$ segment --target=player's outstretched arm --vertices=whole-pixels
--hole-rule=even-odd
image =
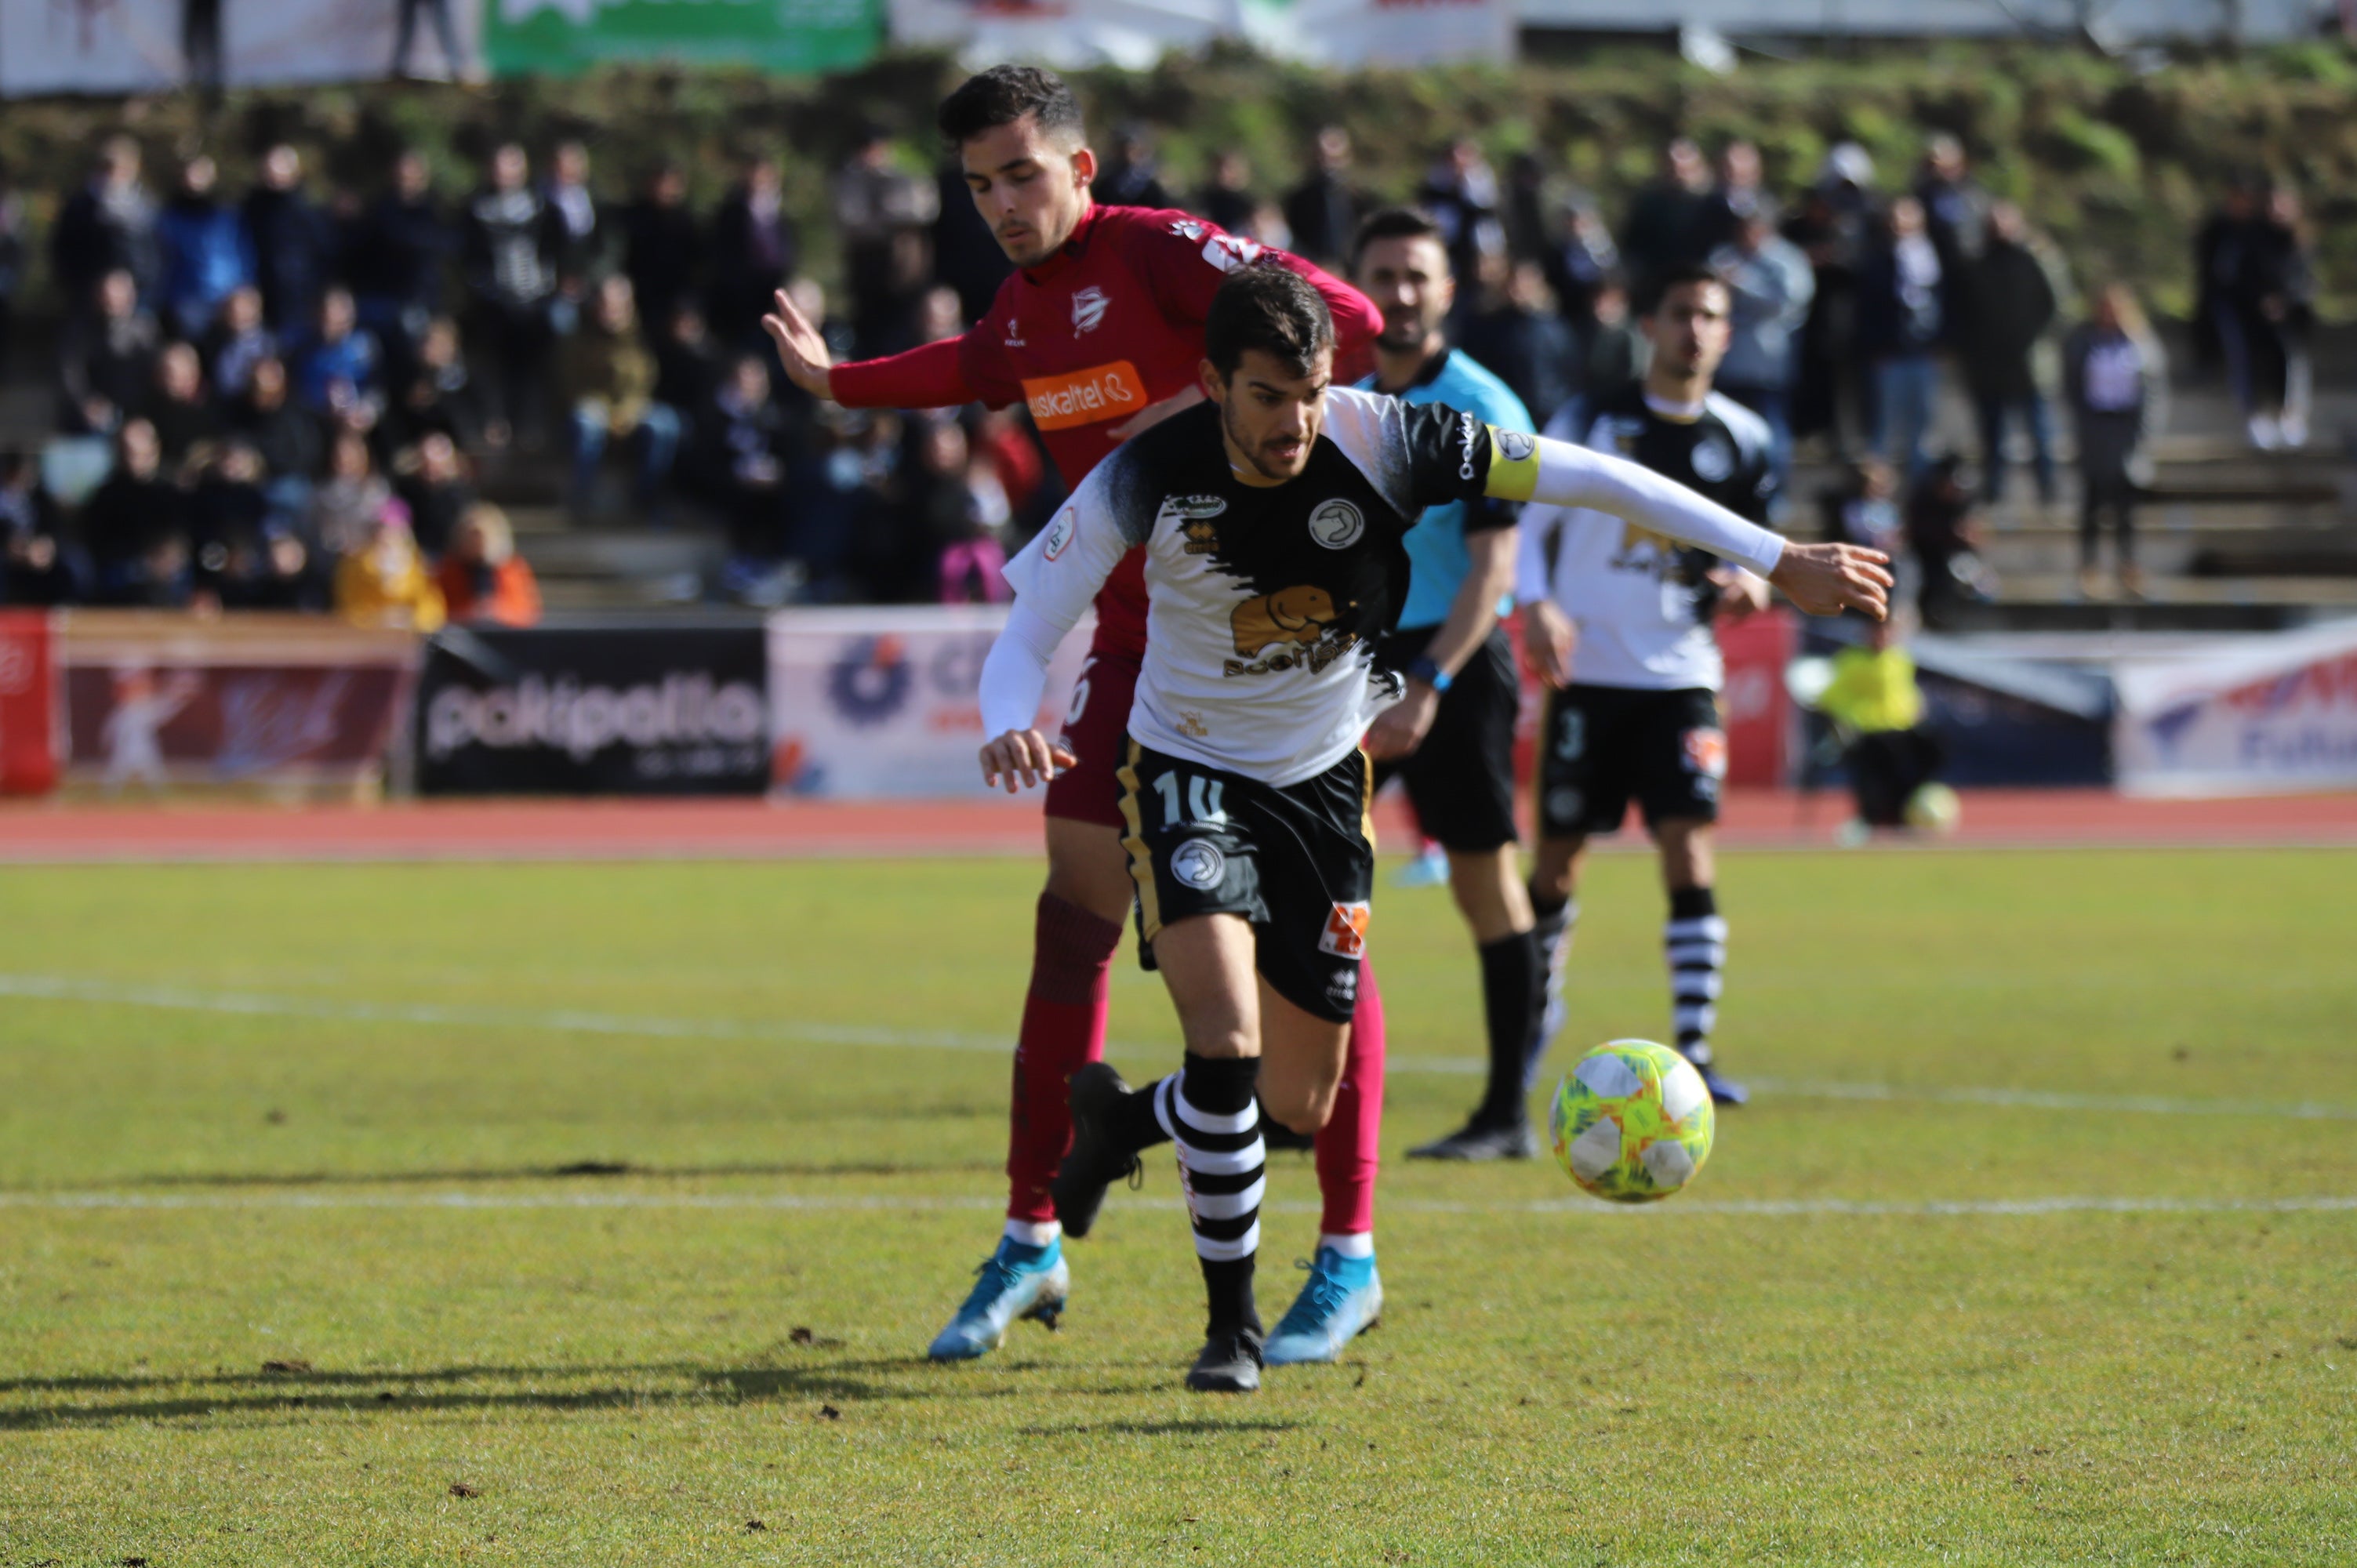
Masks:
[[[963,336],[935,340],[902,353],[868,360],[835,365],[822,335],[782,290],[774,295],[776,309],[763,317],[762,326],[775,345],[790,380],[809,395],[855,408],[945,409],[987,399],[967,383],[963,362]]]
[[[1849,544],[1795,544],[1634,461],[1555,439],[1491,433],[1492,452],[1486,479],[1487,493],[1498,498],[1592,510],[1617,516],[1649,532],[1705,550],[1763,576],[1806,613],[1826,616],[1855,608],[1878,619],[1885,618],[1892,579],[1883,553]]]
[[[1007,564],[1004,575],[1017,595],[1005,626],[983,663],[979,694],[984,733],[991,737],[979,757],[985,783],[1012,791],[1039,782],[1074,764],[1073,755],[1049,741],[1037,727],[1049,661],[1065,636],[1077,623],[1133,541],[1104,509],[1105,476],[1119,459],[1100,467],[1042,531]]]

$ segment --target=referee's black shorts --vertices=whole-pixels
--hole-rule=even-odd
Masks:
[[[1493,631],[1441,695],[1433,726],[1417,750],[1407,757],[1377,762],[1374,779],[1378,791],[1394,777],[1402,778],[1424,832],[1449,852],[1485,853],[1517,842],[1513,808],[1512,746],[1520,696],[1511,646],[1502,629]],[[1390,633],[1382,644],[1382,663],[1401,671],[1424,653],[1437,627]]]

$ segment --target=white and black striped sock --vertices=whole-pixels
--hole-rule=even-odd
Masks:
[[[1677,1049],[1698,1066],[1706,1066],[1713,1060],[1709,1038],[1716,1023],[1717,1004],[1720,996],[1728,925],[1718,914],[1712,888],[1674,890],[1663,940],[1669,967]]]
[[[1156,1115],[1173,1139],[1209,1303],[1209,1332],[1260,1326],[1254,1302],[1253,1284],[1266,1159],[1255,1090],[1258,1062],[1250,1058],[1209,1058],[1188,1053],[1184,1072],[1156,1086]]]

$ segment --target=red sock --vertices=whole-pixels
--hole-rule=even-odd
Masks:
[[[1364,1234],[1372,1231],[1384,1081],[1384,1019],[1372,963],[1362,961],[1357,1000],[1340,1087],[1331,1117],[1316,1138],[1315,1157],[1323,1202],[1321,1233],[1328,1235]]]
[[[1006,1169],[1010,1183],[1008,1219],[1041,1223],[1056,1219],[1049,1186],[1070,1144],[1069,1079],[1081,1065],[1102,1058],[1108,1010],[1110,964],[1119,943],[1122,927],[1045,892],[1038,902],[1033,969],[1014,1062],[1009,1148]]]

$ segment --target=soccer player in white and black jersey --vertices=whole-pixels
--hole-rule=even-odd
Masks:
[[[1742,1104],[1746,1091],[1717,1070],[1711,1046],[1728,928],[1716,903],[1713,839],[1727,753],[1717,698],[1724,661],[1712,629],[1715,616],[1749,614],[1768,605],[1768,582],[1631,520],[1592,508],[1541,507],[1525,510],[1516,580],[1527,643],[1553,686],[1539,739],[1539,845],[1530,888],[1547,970],[1548,1014],[1517,1090],[1526,1090],[1563,1016],[1562,978],[1576,920],[1578,871],[1589,839],[1618,831],[1633,797],[1657,845],[1669,908],[1664,935],[1676,1047],[1697,1067],[1718,1103]],[[1756,414],[1711,388],[1730,336],[1730,292],[1718,274],[1696,267],[1670,273],[1642,326],[1653,348],[1647,377],[1561,411],[1546,434],[1635,461],[1759,523],[1766,520],[1774,488],[1769,426]]]
[[[1142,546],[1150,607],[1146,653],[1128,720],[1122,807],[1143,929],[1178,1011],[1187,1049],[1182,1071],[1133,1092],[1101,1063],[1073,1077],[1074,1144],[1057,1180],[1107,1184],[1155,1142],[1174,1140],[1210,1304],[1207,1342],[1187,1380],[1192,1388],[1243,1392],[1259,1384],[1262,1331],[1252,1292],[1265,1165],[1260,1108],[1299,1133],[1315,1133],[1333,1105],[1368,931],[1373,854],[1367,808],[1372,770],[1360,742],[1371,720],[1401,693],[1400,676],[1375,665],[1376,639],[1394,624],[1409,575],[1403,537],[1426,506],[1486,497],[1600,508],[1770,575],[1804,608],[1881,613],[1889,580],[1877,554],[1847,545],[1794,546],[1632,463],[1486,425],[1473,413],[1331,386],[1333,327],[1318,291],[1289,270],[1254,265],[1232,273],[1209,307],[1202,380],[1208,400],[1115,450],[1006,570],[1018,599],[983,670],[984,777],[1034,784],[1073,759],[1033,726],[1050,655],[1126,551]]]

